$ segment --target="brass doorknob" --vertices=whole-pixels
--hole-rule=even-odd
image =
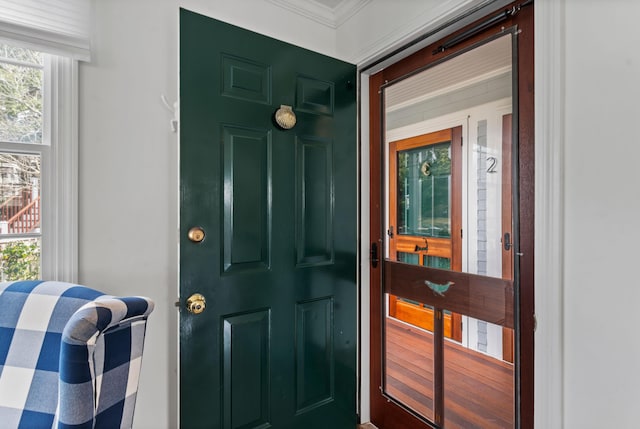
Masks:
[[[200,314],[205,310],[206,306],[206,300],[204,296],[198,293],[192,295],[187,299],[186,303],[186,307],[189,312],[195,314]]]
[[[192,227],[188,232],[188,236],[189,240],[193,242],[198,243],[203,241],[205,237],[205,231],[200,227]]]

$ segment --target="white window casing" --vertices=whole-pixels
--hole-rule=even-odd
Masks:
[[[78,60],[88,61],[90,57],[91,0],[0,0],[0,42],[35,50],[45,53],[44,61],[43,108],[43,143],[37,144],[0,143],[0,150],[39,154],[42,162],[41,179],[41,232],[41,277],[45,279],[77,282],[78,268]]]
[[[41,236],[41,279],[77,282],[78,241],[77,236],[78,227],[77,188],[78,169],[77,164],[78,128],[77,94],[78,80],[77,61],[67,57],[44,55],[43,108],[43,138],[41,144],[0,142],[0,151],[39,155],[41,160],[41,234],[36,234]]]
[[[42,181],[43,185],[42,246],[42,268],[43,278],[73,282],[77,282],[78,238],[78,124],[78,72],[77,61],[70,58],[50,56],[48,61],[49,73],[45,73],[45,134],[49,128],[50,144],[47,162],[43,162]]]

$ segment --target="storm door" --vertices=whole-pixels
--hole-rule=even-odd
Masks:
[[[502,278],[504,240],[503,229],[511,231],[511,225],[502,226],[502,172],[503,166],[502,117],[512,111],[512,38],[510,34],[482,44],[454,58],[384,88],[385,124],[388,152],[388,215],[386,256],[383,281],[388,310],[384,320],[383,387],[385,393],[428,422],[447,428],[511,428],[514,424],[514,364],[504,360],[503,349],[514,345],[503,343],[503,330],[513,330],[513,280]],[[397,307],[423,310],[418,321],[404,317]],[[441,123],[452,124],[449,129],[438,129]],[[484,64],[476,65],[477,58],[485,58]],[[434,87],[436,81],[446,89]],[[430,132],[416,135],[419,129]]]
[[[372,422],[381,429],[410,428],[500,428],[533,427],[530,377],[532,368],[532,277],[530,200],[533,194],[531,155],[532,102],[531,9],[521,14],[494,28],[485,27],[450,44],[443,40],[370,77],[370,94],[380,94],[372,100],[371,188],[372,288],[372,349],[371,372]],[[381,263],[374,263],[379,250]]]

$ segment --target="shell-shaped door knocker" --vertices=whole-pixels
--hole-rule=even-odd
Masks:
[[[279,109],[275,112],[275,120],[278,125],[283,129],[287,130],[293,128],[296,123],[296,116],[292,109],[292,107],[287,105],[281,105]]]

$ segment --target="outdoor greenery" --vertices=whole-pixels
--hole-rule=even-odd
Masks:
[[[40,278],[40,246],[38,240],[31,240],[27,241],[14,241],[0,245],[0,264],[3,281],[24,280],[31,280]]]

